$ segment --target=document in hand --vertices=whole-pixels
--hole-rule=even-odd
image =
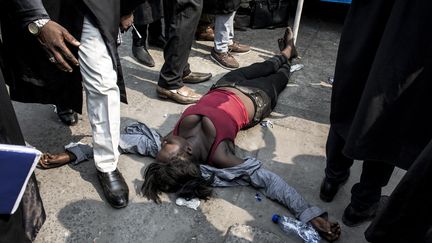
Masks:
[[[41,155],[41,152],[33,148],[24,146],[0,144],[0,214],[13,214],[18,207],[25,190],[28,181]]]

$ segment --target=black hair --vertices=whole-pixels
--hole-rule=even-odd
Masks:
[[[148,199],[158,203],[162,202],[159,197],[160,192],[175,193],[180,197],[186,198],[188,200],[192,198],[209,199],[212,193],[211,184],[214,179],[214,174],[208,179],[203,178],[200,171],[199,164],[198,164],[186,159],[182,156],[175,156],[170,159],[170,161],[164,162],[154,162],[147,167],[144,173],[144,183],[141,189],[142,193]]]

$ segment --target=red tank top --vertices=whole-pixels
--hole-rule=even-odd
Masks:
[[[240,129],[249,123],[248,115],[245,107],[242,101],[234,93],[227,90],[220,89],[216,89],[210,91],[199,100],[198,103],[189,107],[185,110],[177,123],[173,132],[174,135],[178,135],[179,126],[184,117],[191,115],[201,115],[210,119],[216,130],[216,136],[207,159],[207,163],[211,165],[213,164],[212,160],[215,151],[219,144],[224,140],[230,140],[234,142],[235,137]]]

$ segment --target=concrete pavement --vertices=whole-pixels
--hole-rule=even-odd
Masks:
[[[120,155],[119,169],[125,177],[130,189],[130,204],[126,209],[115,210],[106,203],[96,177],[96,170],[92,161],[75,166],[65,166],[57,169],[36,171],[48,219],[36,239],[36,243],[49,242],[224,242],[227,230],[234,224],[246,225],[274,235],[287,242],[301,242],[294,237],[286,237],[277,226],[270,221],[274,213],[291,215],[284,207],[266,198],[261,201],[254,199],[257,191],[248,187],[216,189],[213,198],[202,203],[197,211],[175,205],[174,195],[163,195],[163,203],[158,205],[145,199],[139,195],[144,168],[154,160],[134,155]],[[363,233],[368,224],[350,229],[341,223],[341,216],[350,198],[350,188],[359,178],[361,163],[355,163],[349,181],[340,191],[333,203],[324,203],[317,197],[325,163],[325,142],[329,126],[328,122],[331,88],[325,81],[333,76],[334,66],[342,23],[305,17],[302,22],[297,43],[301,59],[296,61],[305,65],[303,69],[294,73],[275,110],[268,119],[273,122],[273,128],[257,126],[241,133],[236,140],[238,154],[255,156],[264,162],[265,167],[277,173],[293,186],[312,204],[318,205],[328,211],[331,219],[342,224],[342,234],[340,242],[365,242]],[[119,48],[127,89],[129,104],[121,107],[122,122],[123,126],[135,120],[143,122],[165,134],[169,132],[186,106],[158,99],[155,90],[159,71],[163,61],[162,50],[150,48],[150,52],[156,61],[156,67],[148,68],[136,62],[132,57],[130,32],[124,36],[124,44]],[[71,142],[91,142],[91,134],[86,112],[81,115],[78,126],[68,127],[61,124],[50,105],[13,103],[27,142],[43,151],[62,152],[62,146]],[[283,33],[283,29],[268,30],[249,30],[245,32],[236,31],[237,40],[252,46],[252,51],[236,57],[243,67],[266,59],[278,50],[276,41]],[[190,57],[192,71],[212,72],[214,76],[209,82],[189,86],[202,94],[222,75],[227,72],[211,61],[209,55],[212,42],[195,42]],[[389,194],[404,172],[396,169],[390,183],[383,192]],[[259,237],[253,242],[262,242]]]

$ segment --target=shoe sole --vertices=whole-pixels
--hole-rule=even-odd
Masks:
[[[376,207],[374,213],[368,217],[356,223],[353,223],[346,219],[345,214],[345,212],[342,217],[342,221],[346,226],[350,227],[354,227],[359,226],[369,221],[372,221],[381,210],[385,207],[388,202],[389,196],[382,195],[378,203],[379,204],[374,207]]]
[[[210,77],[203,80],[197,81],[193,81],[183,80],[182,79],[183,83],[191,84],[195,84],[202,83],[208,81],[213,77],[211,75]]]
[[[230,70],[235,70],[239,68],[240,67],[229,67],[225,66],[221,63],[215,58],[211,55],[212,56],[210,56],[213,61],[217,63],[215,64],[217,64],[225,69]]]
[[[108,203],[110,206],[116,209],[119,209],[124,208],[128,206],[128,204],[127,204],[123,206],[119,206],[113,205],[109,203]]]
[[[134,55],[133,55],[135,60],[139,63],[147,67],[152,67],[150,68],[155,67],[155,62],[154,64],[146,63],[140,60]]]
[[[356,227],[373,220],[375,218],[376,214],[373,214],[375,215],[369,217],[365,219],[360,222],[356,223],[351,223],[350,221],[346,221],[348,220],[343,216],[342,215],[342,220],[343,224],[349,227]]]
[[[346,226],[351,227],[356,227],[361,225],[367,222],[372,221],[375,217],[377,213],[378,209],[378,205],[374,213],[371,215],[365,218],[358,222],[354,223],[346,219],[345,212],[342,216],[342,221]]]

